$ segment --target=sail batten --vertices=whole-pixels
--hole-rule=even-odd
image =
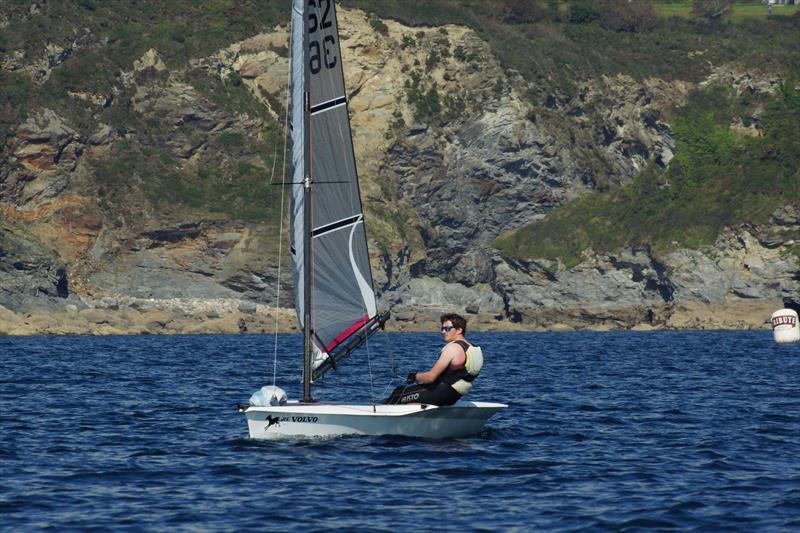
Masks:
[[[345,342],[376,317],[376,304],[351,133],[334,0],[294,0],[292,43],[292,128],[294,175],[292,217],[293,270],[295,277],[296,312],[301,325],[305,327],[304,317],[309,315],[315,352],[328,352]],[[305,309],[306,291],[310,294],[310,309]],[[305,256],[307,240],[311,243],[310,257]],[[307,197],[304,183],[307,178],[311,188]],[[304,281],[306,268],[310,273],[310,282]]]
[[[311,116],[319,113],[345,105],[348,102],[345,96],[333,99],[327,102],[324,102],[312,107],[310,110]]]

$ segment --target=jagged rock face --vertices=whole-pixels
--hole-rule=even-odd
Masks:
[[[0,167],[0,207],[4,216],[26,225],[33,235],[62,258],[57,270],[65,282],[68,271],[73,290],[83,295],[156,298],[243,298],[275,305],[278,273],[273,247],[253,232],[256,225],[236,222],[180,221],[154,219],[142,199],[129,193],[125,204],[109,214],[97,207],[97,192],[91,162],[100,160],[120,142],[137,143],[136,131],[122,131],[103,123],[87,138],[83,138],[52,110],[42,109],[19,126],[8,147],[14,164]],[[234,132],[246,139],[258,139],[261,120],[229,114],[212,105],[193,88],[168,71],[156,50],[150,50],[119,76],[130,97],[131,110],[148,120],[158,119],[170,127],[154,137],[159,149],[174,153],[187,165],[203,165],[206,145],[221,132]],[[283,285],[282,305],[292,304],[288,267],[281,277]],[[272,229],[259,227],[257,231],[268,236]],[[29,264],[15,260],[13,264]],[[118,217],[110,222],[107,216]]]
[[[484,42],[470,30],[447,25],[445,40],[436,28],[408,28],[389,20],[385,36],[373,31],[362,12],[341,9],[339,14],[346,79],[349,90],[353,132],[367,210],[386,201],[410,206],[407,227],[419,235],[421,246],[406,246],[375,261],[377,286],[383,291],[414,290],[402,286],[418,276],[433,276],[469,286],[495,282],[494,251],[489,245],[500,233],[534,222],[565,200],[576,195],[599,179],[584,168],[579,152],[597,144],[608,154],[614,182],[630,179],[654,156],[667,165],[674,149],[668,126],[658,120],[660,108],[680,101],[688,91],[689,85],[649,80],[642,85],[624,76],[583,83],[577,96],[555,95],[549,101],[549,113],[532,119],[530,107],[520,97],[524,82],[501,68]],[[401,116],[407,124],[414,124],[414,111],[402,83],[398,83],[425,62],[431,46],[467,49],[481,66],[454,59],[442,62],[424,72],[443,91],[471,102],[465,112],[444,124],[411,126],[396,139],[375,133],[387,131],[393,116]],[[277,98],[284,94],[288,63],[284,55],[265,49],[266,38],[262,36],[233,46],[203,64],[225,76],[237,71],[257,92],[263,90]],[[584,134],[576,140],[560,134],[563,119],[571,121],[573,129]],[[277,49],[287,43],[289,33],[280,28],[268,46]],[[377,186],[379,180],[392,185],[393,197],[386,198],[386,185]],[[409,46],[407,42],[425,42],[426,46]]]
[[[770,73],[757,70],[753,71],[742,68],[736,65],[723,65],[715,68],[705,81],[700,84],[701,87],[712,85],[718,85],[731,88],[740,96],[744,94],[755,95],[759,94],[764,95],[774,94],[779,91],[784,81],[781,77]]]
[[[13,203],[18,206],[37,205],[57,198],[69,187],[69,174],[74,171],[84,150],[84,146],[78,134],[66,125],[60,117],[52,110],[44,109],[29,118],[26,122],[20,125],[10,145],[11,156],[17,164],[16,168],[10,169],[6,167],[0,175],[0,201]]]
[[[494,289],[503,294],[507,315],[513,319],[546,326],[554,324],[553,311],[559,312],[587,325],[624,319],[630,321],[619,325],[630,327],[638,323],[667,324],[671,308],[680,303],[693,302],[714,306],[757,300],[780,302],[783,298],[796,296],[800,269],[797,258],[778,249],[763,246],[761,241],[771,242],[762,229],[745,226],[724,232],[714,245],[702,250],[677,250],[659,259],[646,249],[622,250],[618,253],[599,256],[588,253],[584,262],[572,269],[559,271],[557,265],[546,263],[512,264],[500,259],[496,267],[497,277]],[[783,221],[784,238],[790,234],[797,235],[799,210],[794,206],[779,210],[774,219]],[[766,317],[755,317],[745,325],[760,324]]]
[[[199,161],[206,144],[221,132],[239,132],[251,138],[256,138],[261,125],[261,120],[244,117],[235,117],[221,109],[215,107],[198,93],[196,89],[191,85],[171,76],[155,50],[149,50],[144,56],[135,62],[132,72],[123,75],[123,79],[131,86],[135,87],[135,92],[131,100],[132,108],[143,117],[166,118],[172,129],[161,136],[162,145],[182,159],[189,161]]]
[[[25,238],[4,225],[0,225],[0,306],[19,311],[26,311],[36,309],[51,309],[59,306],[58,300],[66,298],[70,295],[65,267],[53,254],[31,240]]]
[[[494,109],[488,109],[473,121],[467,121],[450,135],[438,138],[428,132],[412,136],[397,144],[391,152],[387,167],[397,182],[403,198],[414,206],[420,217],[418,224],[428,253],[423,270],[430,275],[443,273],[448,281],[470,284],[492,282],[493,276],[489,259],[494,254],[488,246],[501,232],[536,221],[561,202],[567,189],[572,186],[568,175],[558,170],[565,165],[552,138],[542,133],[525,119],[520,103],[512,98],[506,98]]]
[[[235,74],[240,76],[245,84],[270,112],[276,118],[283,115],[284,109],[273,105],[273,103],[285,104],[289,67],[288,47],[289,43],[289,33],[287,28],[278,27],[268,34],[260,34],[240,43],[235,43],[229,47],[209,57],[196,60],[192,64],[206,69],[210,73],[226,80]]]
[[[234,121],[230,116],[218,110],[206,107],[197,91],[190,85],[178,82],[173,82],[166,86],[145,86],[139,88],[132,101],[135,110],[145,116],[154,116],[167,117],[174,128],[163,136],[163,141],[165,146],[179,157],[188,160],[197,156],[209,139],[209,134],[220,132],[232,126]],[[191,133],[197,133],[200,135],[190,135],[180,127],[186,126]],[[258,121],[253,124],[257,127]]]
[[[649,161],[653,160],[665,167],[673,157],[675,147],[669,125],[660,120],[662,110],[682,103],[692,86],[682,81],[667,82],[657,79],[649,79],[639,82],[628,76],[620,74],[612,77],[604,76],[597,80],[590,80],[582,84],[576,97],[552,98],[545,104],[561,111],[571,118],[589,144],[584,148],[598,147],[609,168],[604,175],[584,171],[583,181],[591,186],[597,185],[598,179],[609,183],[624,183],[636,175]]]
[[[674,289],[665,273],[666,267],[651,257],[647,249],[622,250],[619,254],[588,257],[584,263],[570,270],[557,272],[552,270],[554,265],[544,263],[516,264],[498,260],[496,289],[503,294],[506,314],[514,321],[532,322],[544,327],[563,322],[569,322],[565,316],[571,316],[573,323],[577,317],[588,324],[612,321],[617,317],[624,322],[620,325],[631,327],[637,323],[653,323],[653,310],[672,301]]]
[[[179,224],[173,227],[150,230],[117,238],[112,242],[100,242],[97,248],[103,251],[97,260],[108,267],[90,275],[90,283],[101,290],[105,287],[113,293],[138,298],[172,299],[177,298],[243,298],[271,305],[275,305],[278,287],[278,267],[273,263],[270,243],[265,243],[262,236],[268,230],[262,226],[240,223],[203,222]],[[291,286],[290,269],[285,267],[280,276],[284,288],[280,305],[292,306],[291,292],[285,289]]]
[[[674,146],[668,125],[659,120],[660,109],[683,100],[690,85],[651,80],[639,84],[625,75],[582,83],[577,96],[555,95],[547,100],[547,112],[535,113],[522,97],[526,83],[499,66],[482,40],[468,30],[457,33],[448,26],[451,48],[466,48],[481,62],[478,69],[468,62],[450,61],[426,73],[451,94],[457,94],[470,104],[461,115],[439,126],[414,126],[384,150],[379,176],[395,186],[397,200],[411,206],[416,218],[408,222],[421,236],[425,255],[411,259],[414,275],[437,275],[448,281],[466,284],[491,283],[494,278],[491,243],[501,233],[535,222],[556,206],[590,188],[630,180],[653,157],[665,166],[673,156]],[[392,61],[371,61],[371,47],[352,50],[361,69],[360,77],[377,77]],[[607,159],[608,176],[594,175],[584,153],[599,153]],[[406,95],[401,92],[399,103],[394,104],[404,118],[414,117]],[[406,61],[401,70],[410,71],[416,59],[413,50],[406,49]],[[402,39],[403,30],[390,27],[389,38]],[[360,122],[353,120],[358,144]],[[564,135],[565,122],[574,134]],[[381,147],[372,139],[369,147]],[[371,156],[377,151],[367,148]]]
[[[786,252],[800,240],[800,207],[788,206],[775,213],[769,227],[729,229],[712,248],[700,251],[679,250],[658,258],[646,249],[623,250],[599,256],[588,251],[582,264],[569,270],[545,261],[522,263],[502,258],[490,245],[501,233],[535,222],[562,203],[589,190],[627,182],[650,161],[668,166],[675,150],[670,129],[660,111],[681,102],[693,87],[688,83],[653,79],[638,81],[624,75],[577,81],[573,93],[554,91],[540,102],[529,101],[537,88],[501,67],[480,35],[464,27],[412,28],[387,20],[385,33],[375,31],[364,12],[340,8],[338,13],[355,148],[372,247],[372,265],[383,306],[393,307],[404,323],[434,320],[443,309],[463,311],[485,323],[509,320],[530,327],[551,327],[560,323],[599,327],[669,326],[673,309],[684,301],[710,305],[796,295],[799,273],[796,257]],[[109,298],[108,309],[119,300],[193,301],[212,298],[274,304],[280,287],[280,305],[292,307],[290,271],[284,258],[281,271],[267,227],[190,215],[157,217],[141,205],[137,223],[130,222],[131,205],[120,205],[118,224],[99,211],[86,165],[124,142],[136,142],[138,133],[102,123],[84,138],[56,112],[42,108],[19,126],[7,149],[13,160],[0,164],[0,208],[6,218],[23,223],[34,237],[0,240],[0,304],[25,308],[37,294],[54,303],[69,290],[98,299]],[[93,93],[70,93],[76,104],[101,108],[120,104],[119,97],[144,121],[159,118],[168,126],[155,136],[153,149],[177,156],[183,169],[239,163],[235,157],[214,161],[207,157],[209,146],[221,132],[234,132],[249,141],[258,139],[261,120],[233,115],[210,102],[177,71],[169,71],[156,50],[149,50],[118,77],[122,86]],[[280,27],[189,63],[223,79],[239,79],[275,117],[282,120],[288,74],[288,28]],[[44,82],[55,68],[85,47],[97,45],[91,33],[78,33],[68,42],[50,45],[41,59],[12,54],[3,58],[2,69],[27,72],[36,83]],[[418,72],[424,83],[467,104],[459,112],[424,118],[417,117],[407,83]],[[725,66],[715,69],[707,83],[723,83],[741,92],[768,93],[778,88],[778,78]],[[164,319],[151,316],[145,331],[154,331]],[[102,312],[92,308],[90,320],[102,321]],[[754,119],[750,134],[759,135],[758,121]]]
[[[45,44],[43,53],[38,57],[26,58],[24,51],[15,50],[7,56],[3,57],[0,63],[0,70],[24,72],[37,84],[42,84],[47,81],[53,70],[63,63],[79,50],[99,44],[98,40],[88,28],[73,29],[73,35],[60,44],[51,42]],[[34,1],[28,13],[18,14],[9,21],[0,21],[0,29],[4,24],[11,24],[26,20],[39,13],[39,6]]]
[[[764,229],[745,226],[735,231],[725,231],[717,240],[714,246],[702,251],[680,250],[666,256],[665,262],[672,273],[676,300],[691,300],[709,303],[715,303],[730,299],[769,299],[780,300],[786,297],[795,297],[797,293],[797,281],[800,270],[796,256],[785,253],[777,247],[765,247],[763,243],[774,243],[764,233]],[[785,220],[787,232],[797,234],[797,207],[782,208],[774,219],[789,215]],[[774,226],[769,232],[775,232]]]

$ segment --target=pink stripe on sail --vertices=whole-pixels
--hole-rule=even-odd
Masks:
[[[329,352],[338,345],[345,340],[357,330],[367,323],[369,320],[369,315],[365,315],[355,323],[338,335],[330,344],[326,346],[326,351]]]

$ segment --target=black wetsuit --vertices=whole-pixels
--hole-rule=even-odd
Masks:
[[[452,369],[452,362],[434,382],[426,384],[417,384],[401,385],[396,388],[384,402],[386,404],[397,404],[418,403],[441,406],[453,405],[463,396],[451,386],[462,378],[472,382],[473,377],[467,372],[465,367]],[[469,346],[466,341],[452,341],[458,343],[465,352]]]

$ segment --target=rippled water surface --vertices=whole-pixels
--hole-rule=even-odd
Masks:
[[[457,530],[632,530],[651,529],[798,530],[800,522],[800,345],[775,346],[769,332],[477,334],[470,337],[480,343],[488,360],[471,399],[508,402],[509,408],[492,419],[483,433],[472,438],[440,441],[365,437],[274,443],[249,440],[245,420],[232,406],[272,379],[273,337],[243,336],[0,338],[0,530],[38,530],[325,530],[333,528],[381,531],[424,529]],[[389,392],[392,361],[401,375],[430,365],[440,344],[438,335],[386,334],[355,355],[317,390],[317,399],[370,401]],[[279,336],[278,383],[298,398],[300,336]]]

